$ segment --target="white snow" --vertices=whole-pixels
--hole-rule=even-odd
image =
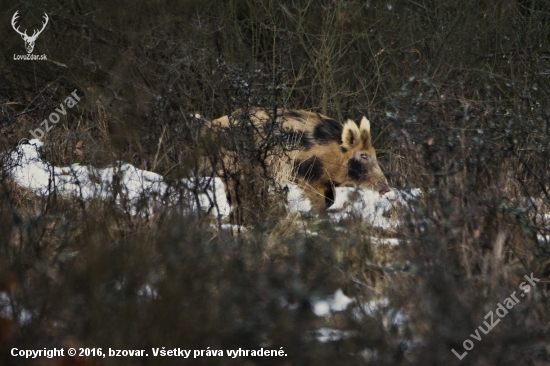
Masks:
[[[319,299],[312,302],[313,312],[318,316],[325,316],[329,315],[334,312],[344,311],[350,303],[354,302],[355,300],[346,296],[340,288],[335,293],[335,294],[325,299]]]
[[[320,317],[329,317],[336,312],[344,311],[350,307],[350,313],[356,320],[360,321],[366,317],[373,318],[381,317],[383,327],[388,330],[395,329],[402,331],[406,320],[406,316],[401,309],[390,307],[388,298],[377,299],[365,302],[358,302],[353,299],[346,296],[339,288],[335,293],[324,299],[318,299],[311,301],[312,307],[314,314]],[[315,338],[320,342],[326,342],[337,341],[354,334],[352,332],[323,327],[315,331]]]
[[[321,327],[315,331],[315,336],[316,340],[322,343],[337,341],[351,336],[356,332],[348,331],[344,331],[327,327]]]
[[[421,197],[421,189],[414,189],[409,192],[392,190],[381,197],[378,192],[369,190],[363,188],[343,187],[337,187],[335,190],[335,202],[328,210],[329,217],[332,221],[337,222],[347,218],[357,217],[371,224],[372,226],[387,229],[394,227],[398,224],[383,216],[397,204],[406,204]],[[305,196],[304,192],[296,185],[291,183],[285,184],[289,188],[287,210],[297,212],[307,212],[311,210],[311,203]],[[397,244],[393,241],[392,245]]]
[[[27,188],[40,195],[45,195],[55,192],[60,195],[77,197],[83,200],[112,198],[114,194],[118,204],[126,204],[132,213],[136,213],[139,205],[146,204],[149,213],[155,204],[169,204],[178,202],[181,193],[166,184],[162,176],[153,172],[141,170],[128,163],[118,162],[109,167],[102,169],[76,164],[66,167],[54,167],[40,158],[39,150],[44,145],[41,141],[34,139],[27,144],[19,145],[8,154],[12,165],[10,171],[13,178],[18,185]],[[231,208],[227,201],[223,182],[218,178],[194,178],[181,180],[182,185],[187,188],[183,195],[188,200],[191,210],[197,210],[197,204],[202,209],[210,211],[222,217],[226,217],[231,212]],[[196,199],[193,195],[194,188],[198,188],[199,193]]]
[[[402,326],[406,317],[400,309],[390,307],[388,298],[384,298],[373,300],[366,302],[357,302],[353,299],[346,296],[339,288],[334,294],[324,299],[316,299],[311,301],[313,313],[320,317],[325,317],[330,316],[336,312],[345,311],[352,303],[351,313],[358,321],[366,317],[375,317],[382,316],[382,320],[383,326],[387,329],[394,327],[398,328]],[[332,339],[326,335],[327,341]]]
[[[21,144],[9,152],[10,164],[9,169],[16,183],[40,195],[55,193],[65,196],[77,197],[83,200],[116,198],[117,203],[123,205],[134,215],[141,209],[150,213],[155,206],[177,204],[183,196],[191,211],[204,210],[224,219],[231,213],[231,207],[227,200],[223,183],[219,178],[200,177],[180,180],[181,185],[185,188],[180,190],[166,184],[162,176],[153,172],[141,170],[130,164],[119,161],[104,169],[75,164],[65,167],[55,167],[40,158],[39,149],[44,146],[41,141],[34,139],[27,144]],[[335,202],[328,210],[331,221],[336,222],[349,218],[358,218],[376,227],[387,229],[394,227],[399,224],[383,216],[398,203],[405,204],[420,197],[422,192],[418,189],[414,189],[409,192],[393,190],[380,197],[379,193],[362,188],[338,187],[335,192]],[[311,203],[305,196],[302,190],[295,184],[287,183],[288,191],[287,210],[295,212],[307,212],[311,210]],[[379,239],[380,244],[395,245],[399,242],[395,239]],[[199,192],[196,198],[192,192]]]
[[[306,198],[304,192],[298,186],[294,184],[290,183],[286,184],[289,190],[287,196],[287,210],[291,211],[300,212],[309,212],[311,209],[311,204],[310,200]]]
[[[15,320],[14,309],[16,305],[8,295],[4,292],[0,292],[0,316],[6,318]],[[24,325],[30,323],[33,317],[33,313],[26,309],[20,307],[19,314],[17,320],[20,325]]]
[[[402,242],[398,239],[394,238],[381,238],[373,237],[371,236],[370,238],[373,243],[378,244],[393,246],[399,245]]]
[[[343,187],[337,187],[336,191],[334,204],[328,209],[329,215],[333,221],[337,222],[347,218],[358,217],[376,227],[387,229],[396,226],[396,223],[383,216],[398,204],[405,204],[411,200],[416,199],[421,196],[421,191],[418,189],[413,190],[409,193],[402,191],[397,191],[393,190],[380,197],[379,192],[368,190],[363,188]]]
[[[247,230],[244,226],[238,225],[226,224],[222,224],[221,227],[222,230],[227,230],[235,233],[242,232],[246,232]],[[215,227],[215,225],[212,226]]]

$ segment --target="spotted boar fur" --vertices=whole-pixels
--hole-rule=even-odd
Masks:
[[[288,144],[291,148],[292,154],[278,154],[282,157],[277,165],[273,160],[267,163],[274,169],[282,169],[286,166],[288,171],[292,172],[290,179],[298,184],[304,191],[307,197],[311,201],[313,210],[321,214],[326,213],[326,209],[334,202],[334,188],[340,186],[359,186],[378,191],[382,195],[389,191],[387,181],[378,164],[375,150],[371,143],[370,122],[365,116],[358,124],[351,120],[342,123],[321,114],[302,110],[278,110],[275,116],[273,110],[266,110],[258,108],[253,108],[245,112],[240,110],[212,121],[212,126],[216,128],[227,129],[237,120],[246,116],[255,126],[260,127],[270,121],[276,120],[282,126],[282,130]]]

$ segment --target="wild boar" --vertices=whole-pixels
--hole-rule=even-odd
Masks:
[[[371,142],[370,121],[364,116],[359,124],[351,120],[341,123],[322,114],[300,110],[267,110],[259,108],[252,108],[245,111],[240,110],[211,121],[212,127],[223,130],[229,129],[244,116],[252,122],[258,132],[257,140],[261,140],[262,126],[275,120],[281,131],[273,130],[285,137],[286,146],[280,148],[279,153],[271,155],[266,164],[272,171],[273,176],[281,177],[280,171],[291,173],[282,178],[296,183],[303,189],[312,206],[314,212],[322,215],[326,214],[326,210],[334,201],[335,187],[352,185],[378,191],[382,195],[389,191],[387,181],[377,162],[376,152]]]

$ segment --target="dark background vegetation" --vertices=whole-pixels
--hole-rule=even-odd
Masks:
[[[541,0],[355,1],[324,0],[160,1],[49,1],[0,2],[0,151],[11,149],[76,89],[83,100],[45,136],[44,157],[55,166],[78,162],[103,167],[119,159],[163,175],[170,183],[198,172],[205,155],[215,162],[217,143],[207,137],[202,120],[190,117],[197,113],[209,120],[249,106],[280,107],[317,111],[340,120],[368,115],[381,165],[394,188],[422,188],[423,196],[413,210],[401,210],[402,227],[392,236],[403,240],[398,248],[382,248],[369,241],[375,230],[360,222],[346,223],[347,233],[333,230],[332,225],[314,217],[285,213],[279,197],[253,191],[240,207],[251,214],[234,219],[248,227],[246,234],[219,230],[212,218],[167,209],[151,217],[131,216],[111,201],[83,203],[76,199],[37,196],[12,184],[3,168],[0,195],[0,291],[12,301],[0,313],[0,364],[46,364],[9,356],[10,347],[35,349],[68,346],[115,348],[256,349],[266,342],[274,349],[284,348],[287,358],[199,358],[191,364],[301,364],[459,365],[450,348],[463,352],[462,343],[482,322],[485,314],[516,289],[530,272],[542,281],[464,358],[464,365],[550,365],[548,278],[550,274],[549,219],[550,107],[550,2]],[[400,328],[383,326],[385,315],[358,317],[345,312],[327,319],[314,316],[308,300],[333,293],[338,287],[361,302],[388,297],[392,308],[401,309],[408,319]],[[13,54],[25,54],[22,40],[11,28],[10,19],[19,9],[21,29],[38,27],[45,11],[51,20],[36,42],[34,54],[46,54],[49,61],[13,61]],[[57,359],[55,364],[182,364],[179,358]],[[318,343],[312,333],[322,325],[353,332],[351,336],[336,342]],[[241,153],[252,161],[260,155],[241,144]],[[23,323],[14,322],[24,310],[33,314]],[[149,296],[143,290],[147,284],[157,291]]]

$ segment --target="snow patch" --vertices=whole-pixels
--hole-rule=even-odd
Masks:
[[[344,311],[350,303],[354,302],[355,300],[346,296],[340,288],[335,293],[335,294],[330,296],[326,299],[321,299],[313,301],[312,304],[313,312],[318,316],[327,316],[334,312]]]
[[[246,232],[247,230],[244,226],[238,225],[226,224],[222,224],[221,227],[222,230],[227,230],[233,232],[231,233]],[[212,226],[216,227],[215,225]]]
[[[383,216],[388,212],[395,207],[396,204],[408,204],[413,201],[418,199],[422,193],[420,189],[413,189],[409,191],[399,191],[393,190],[380,197],[378,192],[362,188],[344,187],[337,187],[335,190],[335,203],[327,210],[331,220],[335,222],[354,217],[358,217],[376,227],[387,229],[394,227],[398,224]],[[305,196],[304,191],[294,184],[288,183],[285,185],[289,189],[287,199],[287,210],[295,212],[307,212],[311,210],[311,203]]]
[[[140,207],[145,206],[150,213],[155,204],[176,204],[182,196],[181,192],[166,184],[162,176],[153,172],[141,170],[130,164],[119,161],[107,168],[102,169],[74,164],[67,167],[54,167],[40,158],[39,149],[43,147],[43,142],[33,139],[27,144],[19,145],[9,153],[10,160],[13,164],[10,169],[11,174],[16,183],[21,186],[27,188],[40,195],[47,195],[55,192],[60,195],[77,197],[84,200],[96,199],[107,199],[115,196],[118,204],[126,204],[135,215]],[[183,195],[189,203],[191,210],[196,211],[200,209],[209,211],[218,216],[225,217],[231,212],[231,208],[227,200],[223,183],[220,178],[193,178],[180,180],[185,189]],[[196,190],[200,192],[196,198],[192,192]]]
[[[312,209],[310,200],[306,198],[304,192],[298,186],[294,184],[289,183],[285,185],[289,190],[287,196],[287,210],[295,212],[308,212]]]
[[[17,318],[14,313],[14,309],[18,307],[5,292],[0,292],[0,317],[16,320],[20,325],[24,325],[29,324],[32,320],[33,316],[32,312],[24,308],[20,308],[18,312]]]
[[[328,210],[331,219],[337,222],[352,217],[358,217],[376,227],[387,229],[394,227],[396,223],[383,216],[397,205],[395,204],[406,204],[412,200],[419,198],[421,194],[420,189],[415,189],[410,192],[392,190],[383,196],[380,196],[378,192],[369,190],[363,188],[341,187],[336,188],[335,202]]]
[[[220,178],[210,177],[199,177],[180,180],[183,190],[166,185],[162,176],[153,172],[141,170],[130,164],[119,161],[104,169],[75,164],[65,167],[55,167],[40,158],[39,149],[43,147],[42,141],[34,139],[27,144],[22,144],[8,152],[11,164],[9,170],[17,184],[41,195],[55,193],[65,196],[77,197],[83,200],[116,198],[117,203],[126,207],[133,215],[140,211],[151,213],[155,206],[177,204],[183,197],[192,211],[205,210],[218,217],[225,218],[232,212],[226,197],[224,185]],[[386,229],[394,227],[398,224],[383,216],[397,204],[406,204],[419,198],[422,193],[418,188],[408,192],[392,190],[381,197],[378,192],[361,188],[337,187],[335,191],[335,202],[328,210],[331,221],[338,222],[345,219],[357,217],[375,227]],[[287,210],[295,212],[309,212],[312,208],[311,203],[297,185],[288,183]],[[398,245],[397,239],[378,240],[381,244]],[[195,197],[194,192],[199,192]]]
[[[394,238],[384,238],[370,237],[371,241],[376,244],[387,245],[392,246],[396,246],[400,244],[402,242],[398,239]]]
[[[316,340],[322,343],[337,341],[352,336],[356,332],[348,331],[344,331],[331,328],[327,327],[322,327],[315,331],[315,336]]]

